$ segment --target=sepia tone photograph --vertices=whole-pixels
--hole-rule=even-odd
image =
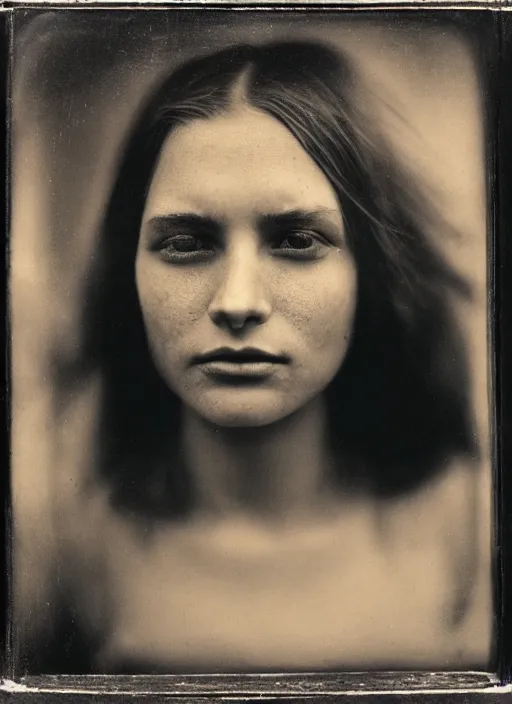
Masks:
[[[414,13],[180,10],[19,10],[14,11],[11,92],[10,293],[12,407],[11,460],[13,554],[12,636],[17,672],[33,674],[183,674],[492,669],[495,648],[492,570],[493,425],[489,293],[489,199],[485,95],[478,42],[455,23]]]

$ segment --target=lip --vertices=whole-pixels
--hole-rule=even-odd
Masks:
[[[289,364],[290,360],[287,356],[267,352],[258,348],[247,347],[238,349],[222,347],[197,356],[193,358],[193,364],[200,366],[205,373],[215,376],[255,378],[263,378],[273,373],[278,366]]]
[[[193,357],[193,364],[201,364],[213,362],[225,362],[237,364],[253,364],[262,363],[285,364],[289,363],[289,358],[284,355],[274,354],[258,348],[250,347],[238,348],[222,347],[210,351],[204,354]]]

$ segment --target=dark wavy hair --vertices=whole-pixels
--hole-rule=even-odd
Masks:
[[[222,114],[229,109],[235,84],[243,75],[246,103],[275,117],[288,129],[325,174],[338,196],[358,272],[359,290],[352,341],[346,359],[326,392],[330,437],[340,461],[340,477],[379,496],[394,496],[415,489],[457,457],[475,457],[478,451],[473,427],[465,346],[452,309],[453,294],[470,297],[469,286],[450,267],[430,241],[428,227],[432,222],[433,208],[400,164],[378,130],[358,108],[358,82],[345,56],[321,43],[306,41],[282,41],[259,46],[239,45],[188,62],[163,80],[142,109],[127,140],[105,219],[100,248],[89,277],[88,303],[85,309],[85,361],[103,374],[103,395],[97,458],[98,471],[110,488],[112,500],[119,507],[152,516],[185,515],[195,498],[179,456],[180,402],[158,376],[149,354],[135,286],[134,261],[144,203],[158,155],[167,136],[177,125]]]

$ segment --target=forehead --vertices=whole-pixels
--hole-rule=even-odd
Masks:
[[[229,217],[238,213],[278,212],[293,208],[312,209],[323,208],[338,209],[338,199],[328,179],[287,128],[276,119],[261,111],[244,106],[228,114],[210,119],[193,121],[174,130],[164,142],[149,191],[146,209],[153,215],[171,212],[192,211],[219,217]]]

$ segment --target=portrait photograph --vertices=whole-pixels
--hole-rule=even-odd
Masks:
[[[12,649],[15,671],[21,675],[188,675],[402,671],[492,671],[496,664],[493,503],[495,435],[491,277],[491,199],[486,47],[457,13],[255,10],[159,8],[63,9],[18,7],[13,11],[10,116],[9,295],[11,379]]]

